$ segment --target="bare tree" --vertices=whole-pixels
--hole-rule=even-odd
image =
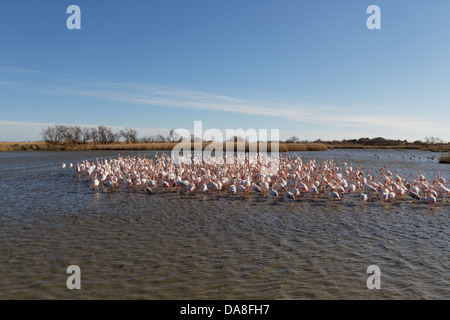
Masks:
[[[150,143],[154,142],[154,137],[150,136],[146,137],[144,137],[138,140],[141,142],[146,143]]]
[[[119,142],[120,138],[120,133],[115,133],[111,128],[107,128],[106,132],[107,142],[109,144],[117,142]]]
[[[428,144],[445,144],[445,141],[442,139],[435,137],[425,137],[425,143]]]
[[[293,136],[291,137],[284,142],[288,143],[297,143],[301,140],[296,136]]]
[[[48,126],[45,130],[44,128],[41,134],[43,140],[48,143],[54,144],[57,142],[56,137],[57,139],[56,128],[57,127],[52,127]]]
[[[166,142],[167,140],[168,139],[161,134],[157,134],[154,138],[154,141],[157,142]]]
[[[120,136],[119,134],[113,132],[113,130],[104,126],[101,125],[97,127],[99,144],[100,143],[103,144],[109,144],[118,141],[118,140]]]
[[[86,143],[89,141],[96,143],[108,144],[120,141],[121,134],[113,131],[112,128],[108,128],[104,126],[99,126],[96,128],[91,128],[76,126],[56,125],[52,127],[49,126],[41,131],[42,140],[53,144],[60,143],[73,144]],[[137,142],[137,131],[132,129],[127,129],[127,140],[133,142]]]
[[[65,142],[70,143],[77,144],[81,142],[82,138],[82,131],[81,127],[77,126],[70,126],[69,128],[68,126],[66,133],[66,137]]]
[[[90,137],[92,141],[92,142],[97,143],[99,143],[100,142],[98,130],[97,128],[91,128],[90,131]]]
[[[81,143],[85,144],[86,143],[91,139],[91,136],[90,129],[86,127],[83,127],[81,131],[82,131],[81,134]]]
[[[57,125],[55,126],[56,132],[56,142],[65,142],[67,138],[68,134],[68,127],[64,125]]]
[[[137,130],[129,128],[125,128],[125,129],[120,131],[120,136],[124,138],[126,143],[136,143],[138,140],[137,134]]]
[[[108,129],[104,126],[101,125],[97,127],[98,137],[99,143],[104,144],[108,143],[107,142],[107,135],[106,130]]]

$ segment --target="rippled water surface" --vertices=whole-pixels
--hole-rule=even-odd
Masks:
[[[448,224],[450,201],[433,206],[408,200],[383,203],[379,201],[363,203],[349,195],[339,202],[332,202],[325,198],[317,200],[301,199],[294,202],[263,199],[250,196],[244,199],[225,193],[217,198],[212,195],[148,194],[122,191],[115,193],[94,192],[90,186],[61,170],[60,164],[118,156],[116,151],[89,152],[32,152],[0,153],[0,299],[450,299],[449,240]],[[416,158],[410,159],[412,151],[378,150],[331,150],[324,152],[302,152],[304,158],[329,159],[375,171],[386,164],[391,171],[397,169],[406,178],[420,170],[430,180],[439,172],[446,180],[450,181],[450,166],[427,158],[436,154],[414,151]],[[369,265],[378,265],[381,271],[381,290],[369,290],[366,285],[367,277],[366,270]],[[68,265],[78,265],[81,270],[81,290],[69,290],[66,286]],[[122,155],[138,155],[138,152],[121,152]]]

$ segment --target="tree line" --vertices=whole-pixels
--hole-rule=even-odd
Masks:
[[[155,143],[180,142],[184,139],[173,129],[171,129],[168,136],[158,134],[151,136],[138,137],[137,130],[129,128],[124,129],[119,131],[115,131],[111,128],[100,125],[96,127],[85,127],[65,125],[52,125],[42,130],[41,135],[42,140],[50,144],[85,144],[90,143],[105,144],[109,144],[121,142],[132,143]],[[236,142],[245,141],[245,139],[238,136],[234,136],[228,140]],[[192,133],[189,141],[194,142],[199,140],[199,138],[195,138]]]
[[[137,130],[129,128],[124,129],[119,131],[115,131],[111,128],[100,125],[96,127],[85,127],[61,125],[55,125],[53,126],[49,126],[42,131],[41,136],[44,141],[51,144],[84,144],[89,143],[108,144],[117,143],[123,141],[127,143],[137,143],[141,142],[145,143],[158,142],[173,142],[176,137],[172,129],[169,136],[164,136],[161,134],[139,138],[138,135]]]
[[[311,142],[320,143],[324,143],[332,145],[337,144],[349,144],[369,146],[384,146],[407,145],[419,145],[423,146],[428,145],[437,145],[446,144],[447,142],[437,137],[427,137],[423,140],[417,140],[413,142],[409,142],[405,140],[396,139],[398,140],[386,139],[381,137],[371,138],[348,139],[328,141],[322,141],[320,138],[314,141],[302,140],[296,136],[292,136],[285,141],[285,143],[306,143]]]
[[[111,128],[100,125],[96,127],[86,127],[62,125],[49,126],[43,130],[41,134],[43,141],[52,144],[84,144],[88,143],[107,144],[117,143],[123,141],[127,143],[154,143],[179,142],[184,139],[178,135],[174,129],[171,129],[168,136],[160,134],[138,138],[137,130],[130,128],[126,128],[119,131],[115,131]],[[284,143],[308,143],[313,142],[331,144],[354,144],[370,146],[386,146],[411,144],[416,145],[426,145],[447,144],[444,140],[434,137],[425,137],[424,141],[418,140],[411,143],[405,140],[393,140],[380,137],[371,139],[365,138],[336,141],[323,141],[319,139],[314,141],[302,140],[296,136],[285,139]],[[245,141],[244,137],[234,136],[228,140],[233,142]],[[191,134],[191,143],[198,139]]]

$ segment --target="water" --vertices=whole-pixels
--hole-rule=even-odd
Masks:
[[[141,193],[96,193],[88,185],[61,171],[60,164],[117,155],[118,151],[84,152],[22,152],[0,153],[0,299],[450,299],[450,291],[448,222],[450,202],[440,203],[436,206],[408,201],[362,203],[350,197],[334,203],[327,200],[274,201],[250,197],[243,199],[224,195],[218,198],[213,196],[161,194],[151,196]],[[396,168],[406,178],[420,170],[430,180],[439,172],[446,180],[450,181],[450,166],[426,158],[437,154],[427,152],[386,150],[331,150],[324,152],[301,152],[305,158],[330,159],[377,172],[385,164],[393,172]],[[81,290],[69,290],[66,286],[68,265],[78,265],[81,270]],[[369,276],[366,271],[369,265],[378,265],[381,271],[381,290],[368,290],[366,283]],[[123,155],[138,155],[138,152],[119,152]],[[412,153],[417,156],[409,160]]]

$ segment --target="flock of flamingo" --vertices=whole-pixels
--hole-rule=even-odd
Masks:
[[[217,196],[224,194],[246,197],[253,194],[258,197],[278,199],[285,198],[289,201],[303,199],[315,199],[327,197],[331,200],[338,201],[346,197],[358,198],[362,201],[379,201],[388,202],[405,199],[433,204],[449,201],[450,190],[445,179],[438,174],[430,181],[418,170],[417,176],[410,176],[408,181],[397,170],[393,174],[385,165],[379,169],[379,178],[370,171],[365,174],[360,166],[354,167],[345,163],[341,166],[331,159],[318,162],[314,159],[305,159],[297,154],[278,156],[277,171],[272,174],[269,169],[270,162],[246,154],[228,164],[213,158],[206,161],[186,161],[182,164],[175,164],[170,156],[163,154],[156,154],[155,158],[137,157],[119,157],[112,159],[98,159],[93,162],[85,161],[67,166],[62,162],[62,169],[89,183],[95,191],[110,192],[124,190],[154,194],[161,193],[206,194],[211,193]]]

